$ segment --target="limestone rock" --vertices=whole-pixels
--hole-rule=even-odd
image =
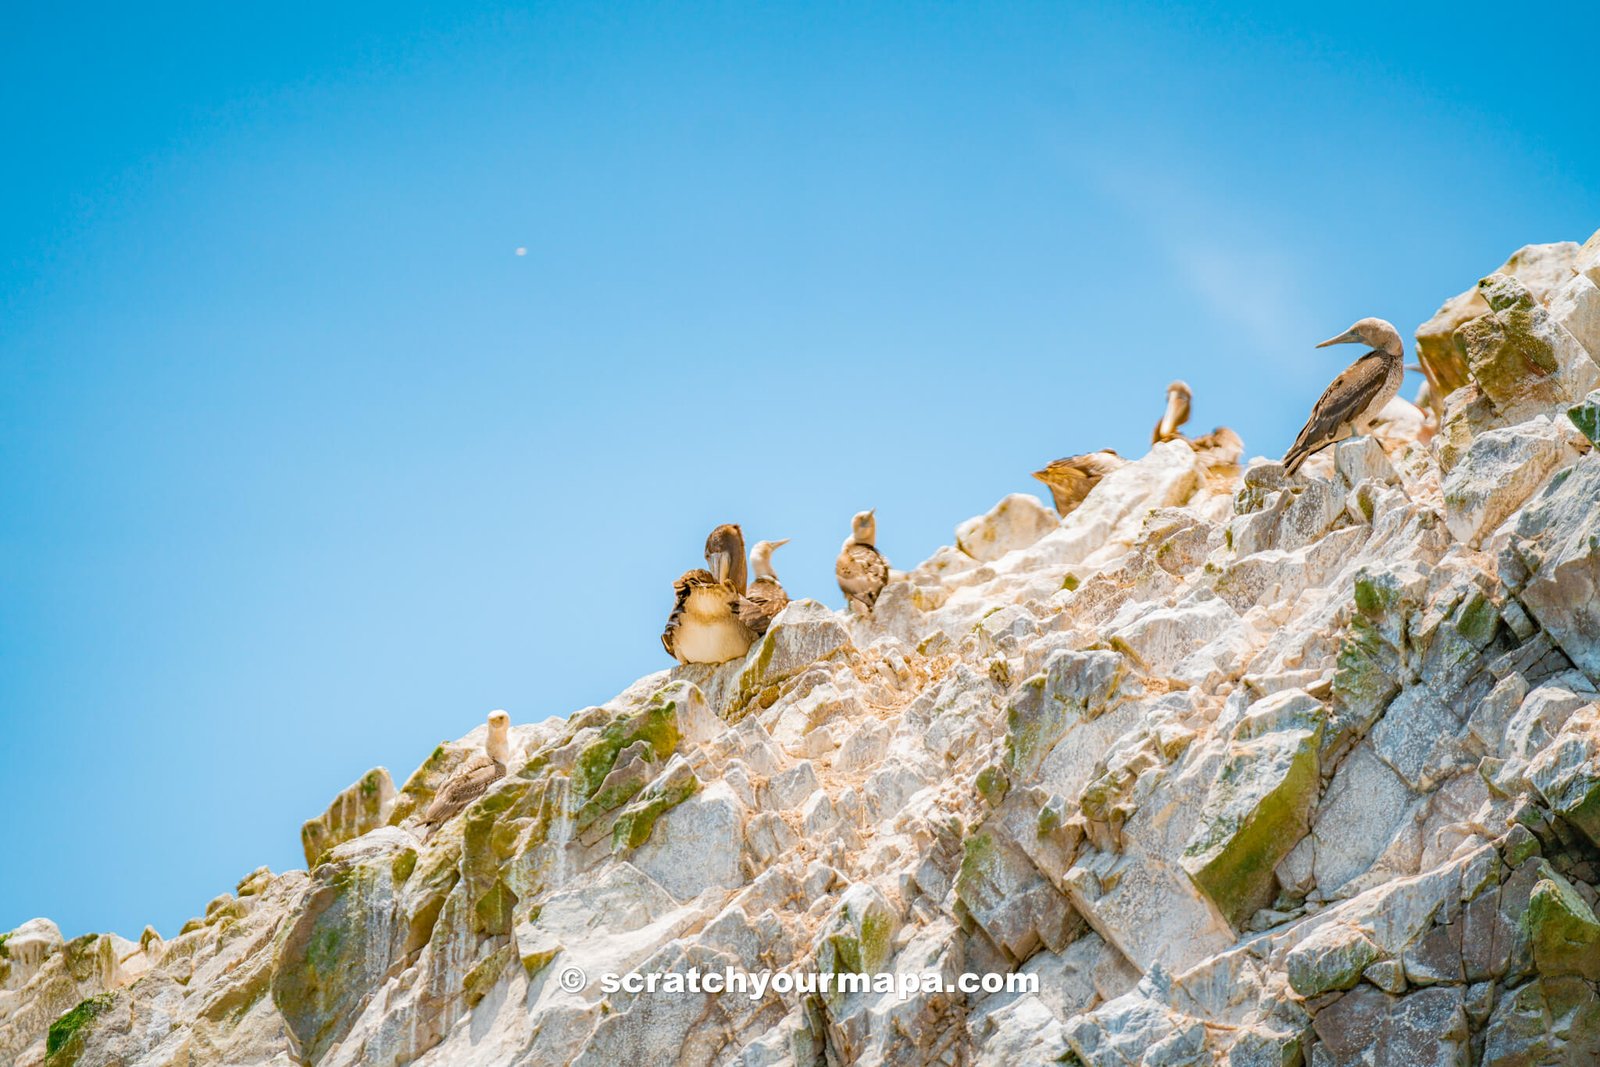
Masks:
[[[379,767],[371,770],[339,794],[322,815],[305,823],[301,832],[302,844],[308,868],[316,866],[320,858],[331,849],[387,823],[398,799],[391,777],[385,768]]]
[[[1583,832],[1591,841],[1600,847],[1600,706],[1591,703],[1571,716],[1551,743],[1541,748],[1530,763],[1526,776],[1553,810]]]
[[[1133,458],[1060,522],[1030,497],[1009,497],[887,588],[871,618],[852,618],[798,597],[741,660],[655,671],[602,704],[512,729],[521,757],[493,787],[428,836],[408,829],[460,763],[482,749],[482,728],[424,754],[398,794],[377,770],[307,826],[307,872],[251,871],[167,936],[66,938],[42,919],[0,936],[0,1063],[25,1065],[502,1065],[635,1063],[772,1065],[1078,1062],[1109,1067],[1193,1065],[1590,1064],[1600,1061],[1600,607],[1600,457],[1592,451],[1600,394],[1590,384],[1599,234],[1584,245],[1526,249],[1433,332],[1462,358],[1435,445],[1415,408],[1396,400],[1371,436],[1341,442],[1295,478],[1262,458],[1237,471],[1207,468],[1180,439]],[[623,988],[623,975],[671,983],[710,973],[799,985],[724,992]],[[961,974],[1038,978],[1039,988],[953,990]],[[856,989],[805,987],[823,973],[871,979]],[[1422,353],[1435,378],[1450,367],[1430,340]]]
[[[1303,997],[1315,997],[1327,992],[1348,989],[1354,986],[1383,953],[1368,932],[1355,925],[1331,923],[1319,928],[1288,953],[1285,960],[1289,984],[1297,994]]]
[[[956,529],[956,547],[969,556],[982,562],[992,562],[1013,551],[1031,546],[1047,533],[1059,527],[1059,519],[1035,496],[1017,493],[1006,497],[985,515],[967,521]]]
[[[1476,437],[1444,482],[1445,517],[1451,533],[1459,540],[1473,545],[1507,518],[1560,467],[1579,458],[1568,442],[1568,432],[1550,416],[1541,416],[1525,424],[1487,432]]]
[[[1216,782],[1207,795],[1196,832],[1184,850],[1183,868],[1235,925],[1271,900],[1275,886],[1274,869],[1307,831],[1308,818],[1319,785],[1318,750],[1325,714],[1321,704],[1301,691],[1288,690],[1258,703],[1236,729]]]
[[[1600,371],[1581,343],[1550,317],[1526,286],[1509,275],[1495,274],[1481,280],[1479,287],[1492,311],[1459,327],[1455,336],[1465,355],[1473,379],[1505,419],[1516,422],[1578,401],[1600,380]]]
[[[1448,300],[1430,320],[1417,328],[1415,334],[1418,357],[1439,400],[1468,383],[1469,374],[1465,358],[1455,339],[1456,331],[1463,325],[1488,313],[1491,308],[1475,286]],[[1523,246],[1494,272],[1518,278],[1536,297],[1543,297],[1566,283],[1572,276],[1579,249],[1574,241],[1552,244]]]
[[[1592,681],[1600,681],[1600,555],[1593,547],[1600,542],[1600,510],[1593,505],[1600,496],[1600,455],[1592,453],[1555,478],[1518,514],[1510,542],[1511,559],[1502,561],[1502,572],[1520,587],[1519,601]]]
[[[335,848],[326,864],[320,866],[311,888],[275,954],[271,995],[301,1056],[315,1063],[347,1032],[356,1015],[375,990],[403,944],[404,932],[400,919],[398,892],[415,859],[415,848],[409,833],[388,827]]]

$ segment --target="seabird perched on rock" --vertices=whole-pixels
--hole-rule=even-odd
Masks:
[[[1079,506],[1087,495],[1104,477],[1126,465],[1128,461],[1120,457],[1114,450],[1107,450],[1056,459],[1041,470],[1033,472],[1032,476],[1050,488],[1057,514],[1064,518]]]
[[[1372,348],[1339,375],[1316,402],[1309,419],[1283,460],[1287,474],[1294,474],[1306,458],[1328,446],[1350,437],[1369,433],[1376,416],[1398,394],[1404,375],[1403,344],[1399,334],[1389,322],[1376,318],[1363,318],[1344,333],[1318,344],[1318,348],[1344,343],[1361,342]]]
[[[511,750],[509,736],[510,717],[505,710],[494,710],[488,716],[488,734],[484,751],[468,759],[438,791],[419,824],[425,837],[457,814],[475,799],[484,794],[493,783],[505,775],[511,760]]]
[[[1187,439],[1179,430],[1190,419],[1192,391],[1185,381],[1175,380],[1167,387],[1167,406],[1152,435],[1152,445],[1179,438],[1188,440],[1196,454],[1209,467],[1224,467],[1237,464],[1243,453],[1243,441],[1236,433],[1227,427],[1217,427],[1210,433]]]
[[[836,561],[836,578],[850,608],[855,614],[869,614],[876,600],[889,579],[889,564],[875,547],[875,509],[857,513],[852,519],[852,534],[844,542]]]
[[[1174,380],[1167,388],[1167,405],[1163,415],[1153,431],[1151,443],[1156,444],[1179,437],[1179,428],[1189,420],[1192,395],[1190,387],[1183,380]]]
[[[664,649],[681,663],[719,664],[744,655],[757,635],[739,619],[740,601],[746,590],[746,566],[742,530],[735,524],[723,524],[714,529],[705,542],[705,557],[710,570],[697,568],[686,572],[674,583],[675,604],[661,637]]]
[[[765,634],[772,620],[788,603],[788,598],[772,567],[771,557],[774,550],[788,543],[788,538],[775,541],[758,541],[750,552],[750,570],[755,575],[738,607],[738,615],[741,621],[758,635]]]

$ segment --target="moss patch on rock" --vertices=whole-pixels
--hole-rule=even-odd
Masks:
[[[1600,980],[1600,920],[1571,884],[1552,870],[1547,869],[1544,876],[1535,884],[1529,897],[1525,920],[1536,965],[1540,973],[1548,976],[1579,975],[1590,981]]]
[[[115,997],[115,993],[103,993],[84,1000],[54,1021],[48,1029],[46,1040],[46,1054],[50,1063],[63,1063],[74,1056],[69,1047],[82,1029],[111,1006]]]
[[[612,827],[612,851],[618,853],[639,847],[649,839],[658,820],[669,811],[699,791],[701,783],[685,763],[679,762],[620,812]]]
[[[1199,823],[1180,860],[1193,881],[1235,926],[1271,901],[1276,883],[1274,869],[1306,832],[1309,815],[1320,785],[1318,754],[1323,725],[1320,706],[1302,694],[1266,729],[1252,737],[1247,718],[1236,736],[1203,805]]]
[[[594,795],[610,772],[619,753],[634,742],[643,740],[651,747],[657,760],[666,760],[676,748],[680,740],[676,702],[659,696],[635,714],[620,717],[607,724],[600,732],[600,736],[585,747],[578,756],[572,774],[572,788],[586,801]]]

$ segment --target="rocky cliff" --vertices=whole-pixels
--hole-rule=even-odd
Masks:
[[[886,590],[869,620],[796,601],[742,662],[652,674],[606,704],[515,731],[520,752],[506,778],[424,842],[410,825],[482,733],[440,747],[398,788],[374,769],[303,829],[309,872],[253,872],[170,939],[90,935],[64,943],[53,925],[36,919],[0,941],[0,1062],[34,1065],[895,1064],[1571,1065],[1600,1063],[1600,595],[1600,252],[1599,234],[1587,243],[1529,247],[1419,330],[1431,379],[1456,385],[1429,414],[1396,400],[1379,434],[1330,449],[1291,479],[1275,461],[1209,469],[1182,440],[1165,443],[1106,479],[1065,522],[1030,496],[1010,496]],[[1037,993],[606,994],[593,979],[605,972],[1025,972],[1039,977]],[[592,979],[574,993],[559,978],[573,965]]]

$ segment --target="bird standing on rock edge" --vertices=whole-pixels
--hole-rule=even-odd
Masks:
[[[710,570],[697,568],[686,572],[674,583],[675,604],[661,637],[664,649],[681,663],[719,664],[745,655],[757,635],[738,618],[739,603],[746,589],[746,564],[742,530],[734,523],[717,526],[708,537],[704,554]]]
[[[488,732],[484,752],[472,756],[439,790],[419,823],[425,840],[440,825],[447,821],[488,790],[491,785],[506,774],[511,760],[509,733],[510,717],[505,710],[494,710],[487,716]]]
[[[875,509],[857,513],[852,519],[852,535],[844,541],[836,561],[836,579],[850,609],[857,615],[868,615],[889,578],[889,563],[875,548]]]
[[[775,541],[758,541],[750,552],[750,567],[754,577],[738,606],[738,618],[755,633],[762,636],[766,633],[772,621],[788,604],[788,598],[772,567],[771,557],[774,550],[788,543],[788,538]]]
[[[1402,340],[1392,324],[1382,319],[1368,317],[1360,320],[1344,333],[1320,343],[1318,348],[1344,343],[1361,342],[1372,348],[1338,376],[1314,405],[1309,419],[1283,459],[1286,473],[1293,475],[1307,458],[1324,448],[1352,436],[1368,434],[1378,414],[1398,393],[1405,373]]]

